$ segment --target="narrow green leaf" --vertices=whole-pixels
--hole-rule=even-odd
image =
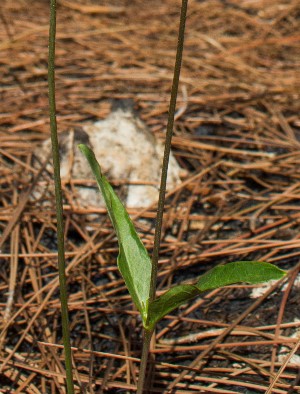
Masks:
[[[179,285],[172,288],[149,304],[148,321],[147,329],[152,329],[159,320],[179,306],[184,303],[205,291],[214,289],[241,282],[253,284],[280,279],[286,274],[286,272],[268,263],[262,262],[240,261],[242,262],[235,262],[224,265],[218,266],[210,270],[199,278],[198,282],[194,285]]]
[[[165,315],[171,312],[182,304],[195,297],[200,293],[196,286],[192,285],[184,284],[175,286],[167,291],[152,302],[149,303],[148,318],[147,326],[145,328],[148,330],[152,330],[157,322],[161,320]]]
[[[196,286],[201,292],[222,287],[228,285],[241,282],[245,282],[251,284],[261,283],[273,280],[281,279],[286,273],[282,270],[271,264],[265,262],[249,261],[240,261],[218,266],[210,270],[199,278]]]
[[[100,166],[96,159],[92,150],[85,145],[81,144],[78,147],[87,159],[94,175],[96,179],[97,183],[105,201],[109,215],[116,232],[119,244],[118,266],[131,296],[142,317],[144,323],[146,322],[148,309],[148,302],[150,289],[151,271],[151,261],[147,251],[139,237],[129,216],[126,210],[104,175],[102,175]]]

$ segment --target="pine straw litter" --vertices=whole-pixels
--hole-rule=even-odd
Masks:
[[[182,307],[158,325],[151,353],[155,365],[149,391],[155,393],[299,393],[299,289],[300,155],[299,80],[300,46],[299,21],[299,1],[193,0],[189,6],[184,57],[173,142],[173,153],[186,175],[180,186],[168,193],[163,231],[158,288],[159,292],[179,281],[190,281],[216,264],[239,260],[265,260],[290,271],[287,281],[269,285],[258,299],[250,296],[254,286],[233,286],[210,292]],[[48,2],[33,0],[29,9],[26,1],[5,1],[1,4],[0,45],[1,100],[0,129],[0,183],[1,282],[0,393],[65,393],[55,231],[56,225],[54,201],[46,208],[28,199],[36,184],[43,181],[43,167],[39,172],[32,167],[32,152],[49,134],[47,83]],[[175,51],[180,1],[125,1],[59,0],[58,7],[56,66],[58,123],[60,132],[105,118],[110,111],[111,99],[133,99],[139,115],[158,138],[164,138]],[[70,313],[76,393],[133,392],[136,386],[141,346],[141,322],[132,304],[116,265],[117,241],[105,210],[81,209],[72,203],[72,183],[64,182],[66,251]],[[138,230],[151,254],[156,210],[154,205],[147,209],[130,211]],[[97,214],[97,220],[87,222],[87,214]]]

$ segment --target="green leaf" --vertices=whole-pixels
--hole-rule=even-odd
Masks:
[[[151,261],[147,251],[139,237],[129,216],[126,210],[104,175],[102,175],[100,166],[96,159],[92,150],[85,145],[81,144],[78,147],[87,159],[100,189],[106,204],[109,215],[116,232],[119,244],[118,266],[131,296],[142,317],[144,324],[147,319],[149,294],[150,290],[151,270]]]
[[[222,287],[228,285],[236,283],[243,282],[254,284],[280,279],[287,274],[286,272],[269,263],[253,261],[239,261],[215,267],[200,277],[196,285],[201,292]]]
[[[179,285],[172,288],[149,304],[147,329],[151,330],[159,320],[179,306],[184,303],[205,291],[214,289],[241,282],[253,284],[280,279],[287,274],[286,272],[268,263],[262,262],[241,261],[215,267],[200,277],[198,281],[195,285]]]

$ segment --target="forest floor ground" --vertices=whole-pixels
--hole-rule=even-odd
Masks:
[[[182,184],[168,194],[164,219],[158,285],[159,292],[180,281],[193,281],[196,277],[215,265],[238,260],[256,260],[267,261],[290,271],[286,279],[265,289],[257,299],[252,291],[259,286],[236,285],[210,292],[181,307],[158,324],[151,352],[155,365],[148,391],[155,393],[257,393],[292,394],[300,391],[299,358],[296,357],[300,334],[299,281],[300,166],[299,67],[300,63],[299,0],[202,0],[189,3],[183,63],[172,150],[185,175]],[[47,72],[49,3],[42,1],[3,0],[0,12],[0,96],[0,205],[1,263],[0,301],[1,309],[0,360],[1,364],[0,393],[65,393],[55,232],[57,228],[53,198],[46,207],[39,201],[32,201],[29,197],[37,183],[43,184],[44,175],[32,167],[32,153],[49,135]],[[164,139],[175,55],[180,6],[180,1],[102,0],[100,6],[97,0],[59,0],[58,6],[56,65],[57,120],[60,133],[105,118],[110,111],[112,99],[133,99],[138,114],[157,138]],[[82,209],[73,203],[71,182],[63,184],[70,316],[77,393],[134,392],[137,380],[142,337],[141,322],[131,302],[116,265],[117,241],[105,210]],[[156,206],[141,210],[129,210],[140,234],[151,254],[153,242]],[[93,212],[98,216],[93,222],[88,222],[87,216]]]

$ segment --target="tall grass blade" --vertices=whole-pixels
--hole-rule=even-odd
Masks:
[[[56,25],[56,0],[50,0],[50,17],[49,40],[48,73],[49,101],[50,125],[51,133],[52,151],[54,172],[55,194],[56,205],[57,227],[58,259],[58,265],[60,289],[61,311],[65,362],[66,370],[66,376],[67,394],[74,394],[74,387],[72,369],[72,358],[69,323],[67,297],[67,287],[65,271],[65,260],[63,210],[60,171],[59,149],[57,133],[56,110],[55,87],[55,47]]]

